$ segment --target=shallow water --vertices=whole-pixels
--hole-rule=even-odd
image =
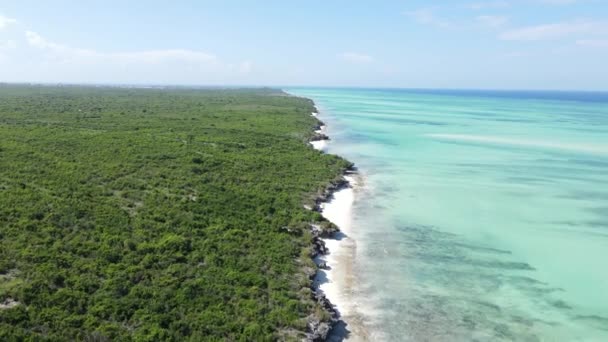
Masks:
[[[329,152],[342,155],[357,164],[365,176],[365,195],[356,199],[351,236],[358,244],[354,262],[357,278],[355,291],[360,313],[373,340],[485,341],[515,340],[526,341],[608,341],[608,93],[444,91],[298,88],[288,92],[315,99],[332,140],[327,148]]]

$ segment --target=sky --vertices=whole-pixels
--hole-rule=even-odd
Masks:
[[[608,90],[608,0],[446,0],[442,1],[402,0],[314,0],[300,1],[250,0],[182,1],[48,0],[0,0],[0,82],[209,85],[396,87],[407,88]]]

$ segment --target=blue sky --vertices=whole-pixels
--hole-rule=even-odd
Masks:
[[[608,0],[541,0],[349,1],[343,0],[273,1],[218,0],[214,1],[70,1],[0,1],[0,82],[114,83],[224,85],[296,85],[431,88],[524,89],[565,89],[608,90]]]

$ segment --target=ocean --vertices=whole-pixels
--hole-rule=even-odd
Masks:
[[[352,258],[353,284],[349,291],[359,318],[348,325],[361,324],[370,340],[397,341],[608,341],[608,93],[305,88],[291,88],[288,93],[313,99],[320,111],[319,118],[327,124],[326,132],[332,139],[326,147],[327,152],[343,156],[358,165],[363,181],[354,202],[349,238],[357,243]]]

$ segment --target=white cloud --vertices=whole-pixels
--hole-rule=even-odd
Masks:
[[[347,62],[361,64],[369,63],[373,62],[373,57],[372,57],[368,55],[359,53],[351,52],[344,52],[346,53],[342,53],[339,57]]]
[[[504,32],[499,36],[502,40],[525,41],[555,40],[575,36],[595,36],[608,34],[608,21],[577,20],[573,21],[565,22],[541,25],[525,27]]]
[[[0,14],[0,29],[3,29],[9,25],[17,23],[17,20],[5,16]]]
[[[577,0],[540,0],[538,1],[545,4],[556,5],[564,5],[573,4],[579,1]]]
[[[30,31],[26,31],[25,34],[26,40],[30,46],[42,49],[46,49],[55,51],[60,52],[58,51],[74,50],[66,46],[50,42],[45,39],[35,32]]]
[[[476,21],[481,24],[485,26],[493,28],[497,28],[503,26],[508,22],[508,18],[504,16],[488,15],[481,15],[476,17]]]
[[[501,0],[498,0],[494,1],[488,1],[472,3],[468,4],[468,8],[475,10],[490,9],[505,8],[510,6],[510,3],[507,1]]]
[[[512,5],[512,1],[502,0],[496,0],[492,1],[483,1],[471,3],[468,4],[467,7],[474,10],[495,9],[500,9],[509,7]],[[531,3],[535,2],[537,3],[549,5],[568,5],[577,3],[582,2],[579,0],[536,0],[532,1],[528,1]]]
[[[207,53],[182,49],[169,49],[167,50],[154,50],[130,52],[108,53],[97,53],[101,56],[106,56],[111,59],[114,59],[118,61],[129,62],[133,62],[135,63],[140,62],[153,64],[168,61],[176,61],[190,63],[215,63],[219,61],[215,56]]]
[[[417,22],[421,24],[429,25],[438,27],[443,28],[447,28],[453,26],[450,22],[439,17],[435,13],[435,8],[422,8],[417,10],[405,12],[404,14],[408,16]]]
[[[608,48],[608,39],[581,39],[576,42],[577,45],[581,46],[599,48]]]
[[[26,31],[23,36],[23,44],[19,41],[16,49],[3,51],[3,64],[12,63],[8,66],[3,66],[4,78],[16,82],[25,81],[58,82],[121,83],[186,84],[242,84],[242,78],[255,72],[252,62],[248,60],[229,62],[207,52],[185,49],[161,49],[134,51],[105,51],[71,46],[50,40],[33,31]]]
[[[57,56],[69,59],[80,58],[85,58],[103,60],[110,62],[129,63],[141,63],[156,64],[168,61],[177,61],[189,63],[213,63],[217,62],[217,57],[203,52],[181,49],[152,50],[129,52],[101,52],[94,50],[70,47],[65,45],[55,43],[47,40],[35,32],[26,31],[26,40],[30,46],[47,51]]]

